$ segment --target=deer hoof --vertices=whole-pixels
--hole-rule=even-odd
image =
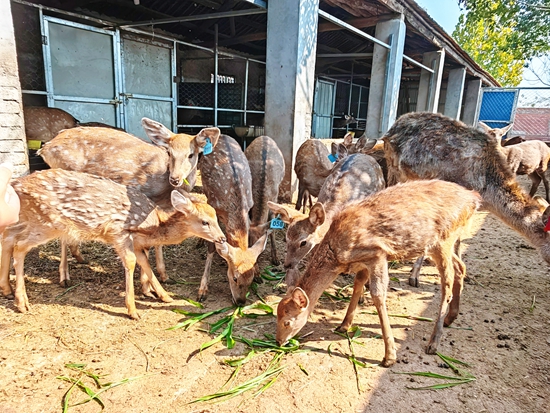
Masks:
[[[409,284],[410,286],[418,288],[419,286],[419,279],[416,277],[409,277]]]
[[[349,326],[346,326],[343,324],[341,325],[335,329],[336,332],[345,333],[349,330]]]
[[[198,297],[197,301],[198,300],[200,302],[204,302],[206,300],[207,296],[207,292],[199,292]]]
[[[380,364],[383,367],[390,367],[396,363],[396,359],[395,358],[391,359],[384,358]]]
[[[160,299],[163,301],[161,302],[169,303],[174,301],[172,297],[166,294],[166,295],[161,296]]]
[[[426,354],[430,354],[433,355],[437,353],[437,345],[433,343],[429,343],[426,349]]]
[[[138,313],[136,312],[138,311],[133,311],[135,312],[129,312],[129,314],[128,314],[131,319],[136,320],[136,321],[140,319],[140,317]]]
[[[15,303],[15,304],[17,308],[21,313],[25,313],[30,310],[30,306],[28,300],[22,300],[22,302],[17,302],[17,299]]]
[[[68,279],[66,279],[60,282],[61,287],[66,288],[71,287],[73,285],[72,280]]]

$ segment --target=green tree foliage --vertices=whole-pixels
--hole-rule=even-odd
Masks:
[[[479,21],[483,20],[490,31],[497,31],[504,28],[511,28],[513,33],[509,37],[509,46],[513,48],[517,54],[527,61],[533,58],[550,52],[550,0],[458,0],[459,4],[465,8],[469,20]]]
[[[520,52],[514,46],[514,31],[513,27],[502,27],[498,28],[486,19],[479,19],[468,13],[460,16],[459,21],[453,33],[453,37],[470,56],[483,68],[504,86],[515,86],[521,82],[525,60]]]

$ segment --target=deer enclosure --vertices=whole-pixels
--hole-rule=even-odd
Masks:
[[[209,325],[232,313],[226,262],[216,254],[212,265],[208,296],[201,310],[186,300],[196,300],[206,255],[206,247],[193,237],[179,245],[164,248],[167,274],[171,281],[163,286],[175,301],[166,303],[139,295],[139,280],[135,277],[136,305],[141,317],[139,321],[128,319],[124,298],[124,269],[112,248],[93,242],[81,244],[81,252],[88,262],[82,264],[70,257],[72,287],[64,288],[59,283],[60,244],[55,240],[28,253],[25,268],[30,311],[21,315],[12,301],[0,296],[0,412],[62,412],[64,397],[71,406],[89,397],[68,379],[84,383],[95,391],[100,390],[83,371],[99,376],[100,383],[120,383],[98,394],[107,412],[305,412],[435,412],[504,412],[549,411],[550,337],[548,330],[550,306],[548,268],[537,251],[501,221],[482,209],[476,213],[469,238],[463,240],[462,249],[468,277],[462,293],[460,312],[452,327],[444,329],[439,352],[469,365],[455,365],[464,373],[458,377],[439,356],[424,353],[439,309],[441,288],[436,268],[429,262],[422,267],[418,289],[407,284],[412,262],[391,262],[387,305],[397,349],[397,363],[388,369],[379,366],[385,352],[378,319],[368,290],[353,321],[362,335],[351,340],[332,332],[344,318],[353,285],[352,275],[340,275],[319,301],[301,333],[300,350],[281,355],[281,372],[268,388],[256,395],[262,385],[223,402],[192,402],[204,396],[233,388],[266,372],[275,354],[258,349],[238,370],[225,362],[245,357],[251,348],[239,339],[231,349],[224,340],[200,351],[200,347],[221,333],[208,334]],[[276,316],[263,315],[257,318],[237,317],[232,330],[233,338],[262,339],[275,334]],[[247,306],[262,299],[275,310],[285,292],[275,281],[266,280],[248,295]],[[168,330],[189,317],[171,310],[177,309],[194,313],[216,311],[227,307],[231,308],[187,328]],[[452,387],[436,391],[413,389],[451,381],[403,373],[426,372],[452,377],[470,378]],[[68,412],[97,412],[102,407],[94,401],[68,408]],[[285,253],[284,229],[275,232],[279,259],[283,260]],[[260,270],[270,266],[269,246],[258,259]],[[527,177],[517,177],[525,191],[531,186]],[[282,271],[282,267],[271,267],[272,272]],[[537,193],[544,197],[542,184]]]

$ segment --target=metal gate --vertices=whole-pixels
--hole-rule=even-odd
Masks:
[[[314,100],[314,107],[312,131],[312,136],[316,138],[332,138],[332,124],[334,104],[334,91],[335,87],[334,83],[318,79],[316,85]]]
[[[518,89],[490,88],[483,88],[482,90],[481,103],[476,123],[477,125],[477,121],[481,121],[492,128],[501,128],[506,126],[513,122],[515,116],[518,98]]]
[[[174,42],[156,42],[144,35],[136,35],[100,29],[47,16],[43,16],[43,28],[45,37],[44,54],[48,106],[64,109],[82,122],[101,122],[115,126],[123,127],[129,132],[145,140],[149,140],[141,125],[141,118],[145,116],[162,123],[170,129],[175,131],[176,95],[176,86],[172,81],[175,70]]]
[[[46,84],[48,100],[48,106],[61,108],[72,114],[76,118],[83,122],[97,121],[117,126],[121,124],[120,113],[117,109],[117,93],[119,88],[115,68],[115,33],[109,31],[62,20],[48,16],[44,16],[43,27],[46,40],[43,47],[46,77]]]

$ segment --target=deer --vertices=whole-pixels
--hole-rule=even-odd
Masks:
[[[215,209],[219,222],[223,225],[227,240],[223,245],[209,243],[205,268],[200,284],[198,296],[198,301],[204,301],[208,294],[208,282],[215,250],[227,262],[228,266],[227,274],[233,301],[238,306],[244,305],[248,290],[256,274],[256,262],[259,255],[265,249],[268,233],[261,236],[253,245],[249,247],[249,233],[250,227],[249,212],[253,205],[252,177],[248,161],[238,142],[230,136],[221,134],[212,152],[201,157],[198,167],[201,175],[203,190],[209,204]]]
[[[334,127],[337,128],[344,128],[348,125],[350,124],[357,123],[357,119],[353,116],[345,114],[340,118],[335,118],[334,121]]]
[[[545,261],[550,264],[550,237],[545,230],[550,212],[547,203],[529,196],[519,185],[494,137],[458,121],[440,114],[423,112],[403,114],[386,133],[383,138],[388,168],[388,185],[410,180],[427,179],[439,179],[459,184],[468,189],[478,191],[483,199],[484,207],[521,235],[537,248]]]
[[[373,157],[359,153],[347,156],[347,150],[344,144],[339,144],[338,160],[331,173],[326,179],[321,189],[316,203],[307,214],[302,213],[286,206],[272,202],[267,203],[273,213],[278,214],[288,227],[286,233],[286,255],[284,265],[286,272],[285,280],[288,287],[293,287],[299,274],[298,265],[303,258],[317,245],[323,240],[335,216],[349,205],[365,198],[385,188],[385,182],[380,166]]]
[[[78,126],[79,121],[69,113],[61,109],[57,108],[33,106],[25,106],[23,109],[26,139],[29,140],[38,140],[44,143],[51,141],[60,131]]]
[[[543,182],[545,189],[546,201],[550,203],[550,186],[547,178],[546,173],[550,159],[550,149],[544,142],[537,140],[533,140],[525,141],[514,144],[504,145],[509,140],[496,139],[499,145],[499,149],[504,155],[513,173],[519,175],[527,175],[532,183],[529,194],[532,198],[537,191],[541,181]],[[490,135],[491,128],[482,122],[478,122],[479,126],[484,129]],[[512,127],[512,124],[504,128],[506,131]]]
[[[98,127],[77,127],[63,131],[51,141],[45,144],[38,152],[50,167],[89,173],[108,178],[123,185],[135,188],[161,207],[171,207],[171,193],[173,188],[180,188],[185,191],[190,191],[195,184],[198,158],[209,142],[212,147],[216,145],[220,132],[219,128],[204,128],[197,135],[175,134],[160,123],[144,117],[141,122],[152,144],[146,142],[125,132],[110,128]],[[64,244],[62,242],[62,253],[60,267],[60,282],[63,286],[70,282]],[[157,247],[155,257],[161,282],[168,281],[161,247]],[[76,245],[69,245],[72,253],[79,262],[85,262]]]
[[[370,293],[378,314],[385,346],[385,353],[381,365],[388,368],[396,362],[396,350],[386,307],[386,299],[389,280],[388,260],[414,258],[426,253],[436,264],[441,280],[441,300],[437,320],[426,350],[428,354],[436,354],[443,332],[443,327],[451,325],[458,315],[460,298],[467,266],[454,251],[455,241],[468,230],[470,222],[481,203],[481,198],[477,192],[468,190],[456,184],[438,180],[423,180],[396,184],[348,206],[335,216],[328,231],[309,261],[305,271],[296,284],[279,303],[277,310],[276,341],[282,345],[301,330],[323,292],[342,272],[355,272],[353,292],[345,317],[336,331],[347,332],[351,326],[364,286],[368,280]]]
[[[249,245],[254,245],[258,239],[269,230],[271,221],[274,218],[268,206],[269,202],[276,202],[278,198],[278,193],[280,184],[284,178],[285,166],[284,158],[282,153],[274,140],[267,136],[261,136],[254,139],[244,152],[250,168],[252,180],[252,189],[253,205],[249,212],[250,217],[249,238]],[[274,265],[279,265],[279,261],[276,248],[274,232],[272,230],[270,234],[271,250],[271,263]]]
[[[21,207],[19,222],[6,228],[3,235],[0,271],[0,289],[4,296],[14,296],[16,307],[23,313],[30,309],[24,281],[24,258],[30,249],[57,238],[69,243],[81,240],[96,240],[112,246],[123,263],[126,283],[126,296],[125,301],[129,318],[140,319],[135,306],[133,275],[136,262],[142,267],[141,282],[143,293],[152,297],[152,290],[164,303],[173,301],[153,273],[147,259],[146,250],[153,246],[179,243],[188,237],[197,236],[220,245],[225,243],[225,237],[218,225],[214,209],[209,205],[186,194],[173,190],[171,194],[172,210],[168,211],[161,209],[137,189],[119,184],[108,179],[85,173],[60,169],[48,169],[14,180],[13,186],[20,199]],[[9,282],[9,271],[12,256],[16,277],[16,288],[14,293]]]

